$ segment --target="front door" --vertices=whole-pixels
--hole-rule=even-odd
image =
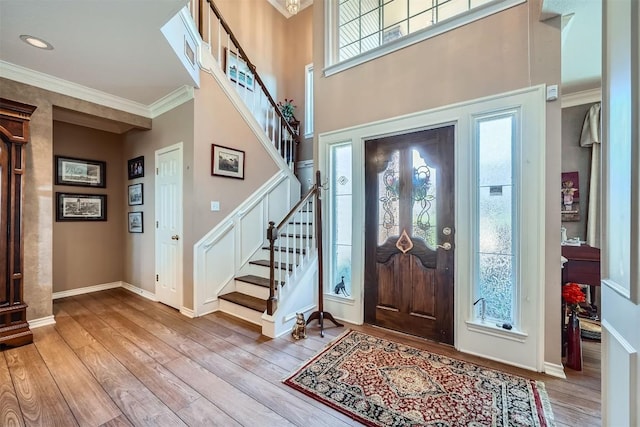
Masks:
[[[155,156],[156,168],[155,196],[156,226],[156,297],[160,302],[181,310],[182,302],[182,262],[183,254],[182,212],[183,208],[182,193],[182,142],[157,151]]]
[[[453,314],[454,172],[454,126],[371,140],[365,143],[366,160],[365,169],[366,207],[365,234],[365,321],[372,324],[453,345]]]

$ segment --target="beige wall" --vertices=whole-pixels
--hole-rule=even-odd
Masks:
[[[256,67],[258,73],[276,101],[286,98],[285,88],[286,72],[288,65],[288,53],[283,49],[287,42],[286,31],[286,18],[280,13],[267,1],[245,0],[216,0],[215,3],[249,58]]]
[[[53,257],[52,253],[53,247],[52,234],[54,218],[53,201],[53,105],[73,111],[81,111],[92,115],[130,124],[137,127],[150,127],[150,119],[140,117],[30,86],[0,77],[0,97],[26,103],[37,107],[31,119],[31,140],[26,147],[27,165],[26,169],[23,213],[24,225],[24,282],[25,300],[29,306],[26,317],[30,320],[46,317],[52,314]]]
[[[153,119],[153,128],[148,131],[132,131],[125,135],[122,161],[123,165],[130,159],[144,155],[144,177],[128,180],[126,167],[121,172],[124,183],[123,188],[135,183],[143,183],[143,205],[133,206],[125,205],[123,210],[128,212],[139,211],[143,212],[143,233],[128,233],[126,225],[123,229],[124,237],[124,269],[123,280],[128,283],[151,293],[155,293],[155,177],[155,151],[182,142],[183,144],[184,201],[185,211],[184,215],[185,235],[189,221],[186,211],[190,208],[186,194],[191,182],[193,154],[193,101],[189,101],[172,110]],[[186,259],[189,254],[189,241],[184,239],[185,257],[183,265],[185,287],[191,286],[191,269]]]
[[[53,154],[102,161],[106,161],[106,188],[100,188],[54,185],[53,211],[55,216],[56,204],[55,193],[107,194],[107,221],[95,222],[91,221],[53,222],[53,292],[57,292],[122,280],[124,260],[122,254],[124,239],[123,229],[125,229],[124,214],[126,195],[123,177],[123,139],[121,135],[60,122],[53,121]]]
[[[314,31],[315,97],[316,133],[321,133],[447,105],[544,83],[560,84],[560,18],[538,23],[540,0],[533,0],[499,13],[328,77],[323,77],[324,55],[324,3],[315,0],[313,22]],[[560,263],[559,229],[560,225],[560,209],[557,199],[560,177],[560,102],[547,103],[546,126],[546,181],[547,197],[546,224],[545,283],[540,284],[545,290],[545,361],[560,364]],[[313,151],[317,157],[317,143]]]
[[[287,42],[283,49],[288,53],[287,64],[287,77],[285,89],[285,93],[289,99],[293,99],[296,106],[295,115],[300,122],[301,141],[297,148],[296,161],[313,159],[313,138],[303,138],[306,131],[305,114],[305,66],[313,62],[313,28],[312,24],[313,14],[313,7],[308,7],[287,20]]]
[[[227,216],[241,203],[277,172],[278,168],[254,134],[212,77],[204,73],[201,77],[201,87],[194,92],[196,98],[153,120],[153,129],[149,131],[128,133],[125,142],[123,164],[127,159],[143,155],[145,159],[145,176],[129,182],[142,182],[144,186],[144,205],[131,210],[144,211],[144,234],[126,234],[125,239],[124,281],[152,293],[155,293],[155,243],[153,226],[155,214],[154,173],[155,150],[182,142],[184,150],[183,155],[184,190],[183,197],[183,299],[185,307],[193,309],[193,245]],[[245,180],[211,176],[211,147],[213,143],[245,151]],[[221,210],[216,213],[210,210],[210,201],[219,201]]]
[[[283,101],[285,98],[294,100],[297,107],[295,115],[301,122],[304,118],[305,66],[313,61],[312,51],[313,29],[312,25],[313,7],[309,7],[287,19],[267,1],[247,0],[221,0],[214,2],[232,30],[268,88],[275,102]],[[308,139],[299,145],[297,158],[301,160],[312,158],[312,140]],[[304,132],[304,123],[301,128]]]

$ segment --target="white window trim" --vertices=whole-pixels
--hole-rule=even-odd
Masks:
[[[314,131],[314,102],[313,65],[312,63],[305,66],[305,103],[304,132],[304,138],[312,138]]]
[[[410,34],[360,54],[341,62],[336,62],[338,57],[337,34],[337,0],[324,1],[325,7],[325,67],[322,74],[327,77],[401,49],[460,27],[515,6],[526,2],[526,0],[496,0],[446,20],[442,21],[422,30]]]
[[[474,272],[472,278],[475,285],[473,292],[474,302],[480,295],[480,271],[478,257],[480,251],[479,246],[480,221],[479,208],[479,190],[478,179],[480,171],[479,166],[479,123],[484,120],[508,117],[513,117],[511,149],[512,173],[512,200],[511,204],[512,210],[511,226],[512,232],[512,248],[514,280],[514,285],[512,299],[512,333],[516,334],[521,332],[518,328],[520,324],[520,295],[521,291],[520,256],[520,244],[521,236],[520,229],[521,189],[521,182],[522,169],[519,163],[522,140],[521,126],[522,116],[521,107],[494,110],[473,115],[471,121],[472,140],[474,157],[473,162],[473,180],[475,184],[472,197],[473,205],[473,225],[474,229],[472,234],[473,244],[473,264]],[[485,324],[494,327],[498,319],[488,318],[483,323],[480,319],[480,309],[477,305],[471,320],[479,325]]]

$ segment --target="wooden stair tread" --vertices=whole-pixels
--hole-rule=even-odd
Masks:
[[[244,275],[246,276],[235,277],[235,281],[236,280],[252,284],[257,286],[269,288],[270,287],[270,283],[268,278],[260,277],[262,276],[248,275]],[[280,282],[281,285],[284,286],[284,282]]]
[[[267,301],[259,298],[237,292],[231,292],[231,293],[220,295],[219,298],[228,301],[245,307],[259,312],[264,312],[267,307]]]
[[[248,263],[255,265],[270,267],[270,263],[269,260],[254,260],[256,261],[251,261]],[[290,271],[294,270],[293,269],[293,265],[292,264],[280,263],[280,267],[278,267],[278,263],[276,263],[276,268],[284,269],[288,269]]]

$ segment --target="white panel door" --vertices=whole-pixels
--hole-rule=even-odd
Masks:
[[[602,257],[601,261],[602,279],[602,426],[639,426],[640,424],[640,300],[640,85],[640,37],[638,28],[640,24],[640,0],[603,0],[603,35],[602,172],[603,183],[602,188]]]
[[[155,225],[156,257],[156,296],[158,301],[180,310],[182,303],[183,217],[182,184],[183,180],[182,163],[183,153],[182,142],[155,152],[156,173],[155,192],[155,205],[156,221]]]

